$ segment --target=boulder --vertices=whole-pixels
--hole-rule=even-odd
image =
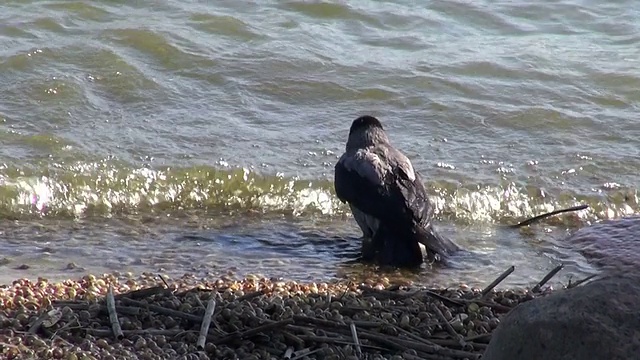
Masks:
[[[640,216],[633,216],[618,219],[604,220],[585,227],[581,228],[571,235],[561,241],[574,248],[592,263],[606,271],[613,270],[626,272],[633,271],[640,271]]]
[[[483,356],[482,360],[587,360],[640,359],[640,275],[619,272],[606,274],[589,283],[571,289],[559,290],[549,295],[520,304],[507,314],[494,332],[490,343]]]

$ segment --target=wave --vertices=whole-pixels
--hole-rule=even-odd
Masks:
[[[302,179],[279,174],[267,175],[245,168],[199,166],[154,168],[122,166],[105,160],[98,162],[77,162],[72,165],[53,165],[46,170],[9,168],[0,169],[0,217],[12,219],[43,217],[73,218],[91,216],[112,216],[126,214],[162,213],[189,210],[200,210],[224,212],[247,211],[262,213],[281,213],[299,217],[310,216],[342,216],[350,214],[348,208],[336,198],[331,179]],[[439,181],[425,183],[439,219],[467,223],[488,222],[513,224],[523,219],[559,209],[584,204],[590,205],[588,209],[552,218],[544,221],[573,224],[620,217],[639,213],[638,189],[614,187],[603,192],[586,194],[566,192],[555,194],[512,182],[503,184],[457,184]]]

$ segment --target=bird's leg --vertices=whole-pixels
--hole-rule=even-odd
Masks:
[[[362,249],[361,247],[362,259],[365,261],[370,262],[375,260],[376,251],[374,247],[372,238],[367,237],[363,235],[362,242]]]
[[[373,254],[374,254],[376,263],[381,266],[393,266],[395,262],[395,249],[388,230],[384,225],[380,225],[377,230],[372,239],[372,245],[371,245]]]

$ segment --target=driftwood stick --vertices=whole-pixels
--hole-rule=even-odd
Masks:
[[[481,341],[487,343],[491,340],[492,334],[493,333],[487,333],[483,334],[480,334],[464,338],[466,339],[464,340],[470,342],[475,341]]]
[[[149,297],[158,294],[170,294],[171,291],[162,286],[156,286],[154,287],[146,288],[119,294],[114,297],[116,299],[120,299],[126,297],[132,299],[136,299]]]
[[[536,285],[534,287],[531,292],[539,292],[542,286],[543,286],[564,267],[564,264],[560,264],[553,269]]]
[[[52,304],[53,307],[58,308],[68,307],[72,310],[86,310],[91,311],[95,309],[102,312],[108,312],[106,304],[99,305],[95,305],[87,303],[59,303],[57,302]],[[118,314],[132,315],[136,316],[140,314],[141,308],[137,307],[116,305],[116,310]],[[114,299],[118,298],[114,295]]]
[[[570,289],[578,286],[592,279],[598,275],[595,274],[593,275],[591,275],[581,280],[579,280],[573,283],[570,282],[567,286],[567,289]]]
[[[369,286],[363,285],[358,285],[358,289],[362,291],[364,295],[368,295],[376,297],[380,297],[394,299],[403,299],[416,294],[421,291],[406,292],[394,291],[375,289]]]
[[[36,334],[41,327],[44,322],[50,315],[48,311],[44,311],[32,324],[27,332],[29,334]],[[59,311],[61,310],[57,310],[55,311]]]
[[[512,265],[504,272],[490,284],[481,292],[482,297],[485,297],[492,290],[502,281],[508,276],[515,271],[515,267]]]
[[[283,327],[289,324],[293,323],[293,319],[290,318],[279,321],[273,322],[267,322],[266,324],[250,329],[240,332],[233,333],[221,338],[213,339],[210,334],[207,339],[217,345],[224,344],[230,342],[234,340],[244,340],[260,333],[281,327]]]
[[[509,226],[513,228],[517,228],[529,225],[533,223],[554,215],[566,212],[577,211],[585,209],[589,207],[588,205],[584,204],[568,208],[561,209],[546,213],[533,217],[514,225]]]
[[[443,355],[455,358],[460,358],[479,359],[480,354],[478,354],[466,351],[446,348],[438,345],[429,345],[404,339],[397,338],[393,339],[391,337],[367,331],[361,331],[360,336],[364,339],[372,340],[381,343],[385,344],[398,350],[403,351],[409,348],[414,350],[431,354],[436,354]]]
[[[290,359],[293,360],[297,360],[303,358],[320,351],[322,350],[322,348],[314,349],[316,350],[311,350],[309,348],[305,349],[295,352],[296,356]]]
[[[349,330],[347,325],[341,324],[337,322],[329,320],[318,318],[311,317],[303,315],[293,315],[292,319],[293,319],[295,323],[313,324],[322,326],[337,329],[335,328],[340,328]]]
[[[443,345],[438,343],[432,339],[426,339],[416,334],[402,328],[394,324],[394,328],[400,333],[402,333],[411,338],[419,342],[421,342],[428,345]],[[455,343],[458,344],[458,342]],[[439,321],[438,324],[440,323]]]
[[[57,307],[72,306],[80,304],[84,304],[89,305],[86,301],[82,300],[56,300],[52,301],[52,306]]]
[[[458,358],[478,359],[479,355],[468,351],[445,348],[438,345],[431,345],[421,342],[417,342],[409,340],[396,338],[387,335],[381,334],[367,330],[361,330],[359,333],[359,338],[370,340],[380,343],[397,350],[403,351],[409,348],[419,351],[431,354],[438,354]],[[328,320],[309,317],[302,315],[294,315],[293,318],[296,323],[304,323],[327,327],[335,329],[344,334],[350,332],[347,325]]]
[[[158,335],[167,336],[177,336],[189,332],[194,332],[190,330],[178,329],[160,329],[148,328],[150,329],[126,330],[122,330],[123,335],[127,336],[136,335],[153,335],[160,336]],[[103,329],[85,328],[84,331],[88,334],[98,337],[108,337],[112,335],[112,330],[108,329]]]
[[[288,347],[285,352],[284,357],[284,359],[288,359],[287,360],[292,358],[294,352],[294,348],[292,347]]]
[[[404,354],[402,355],[404,359],[411,360],[450,360],[451,358],[446,356],[435,354],[427,354],[423,353],[419,356],[408,354]]]
[[[119,340],[123,339],[124,337],[118,318],[115,305],[115,301],[113,291],[113,287],[110,283],[108,290],[106,298],[106,303],[109,315],[109,319],[112,329],[114,337]]]
[[[295,343],[296,347],[296,349],[300,349],[304,348],[305,344],[304,340],[303,340],[297,335],[285,330],[280,331],[286,339],[290,341]]]
[[[158,274],[158,276],[164,284],[167,289],[171,288],[170,287],[166,280],[164,278],[161,274]]]
[[[451,339],[431,339],[432,343],[445,347],[461,348],[460,343],[455,340]],[[468,344],[467,349],[470,350],[479,350],[486,348],[487,344],[476,342],[470,342],[465,339],[465,343]]]
[[[149,304],[134,300],[125,297],[120,300],[124,303],[131,305],[136,306],[150,310],[160,314],[176,317],[189,321],[196,323],[200,323],[202,319],[198,316],[191,314],[166,308],[161,306]]]
[[[355,345],[354,343],[339,337],[318,336],[314,335],[296,335],[301,339],[308,342],[323,343],[330,344],[351,345]],[[386,349],[381,347],[376,346],[362,343],[360,343],[360,347],[382,351],[386,351]]]
[[[360,342],[358,338],[357,331],[355,324],[352,321],[349,326],[350,326],[351,334],[355,344],[356,348],[356,353],[358,357],[358,358],[362,358],[362,350],[360,344]]]
[[[207,305],[205,313],[202,320],[200,331],[196,346],[200,350],[204,349],[206,340],[207,340],[207,336],[214,311],[215,311],[216,303],[215,299],[212,297],[209,301]]]
[[[437,299],[452,306],[461,306],[465,304],[459,299],[451,299],[429,290],[424,290],[424,293],[429,296]]]
[[[442,312],[435,303],[432,303],[431,306],[432,311],[436,314],[441,321],[441,323],[449,334],[453,337],[463,349],[468,346],[464,340],[464,338],[453,329],[452,325],[447,320]]]

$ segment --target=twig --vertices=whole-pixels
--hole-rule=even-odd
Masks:
[[[198,294],[193,293],[192,295],[193,299],[197,302],[199,307],[205,309],[205,307],[200,298]],[[211,297],[212,299],[214,298],[212,297]]]
[[[380,297],[380,296],[392,299],[403,299],[408,297],[419,293],[421,291],[407,292],[392,291],[376,289],[365,285],[358,285],[358,289],[369,295],[376,297]]]
[[[550,271],[532,290],[532,292],[539,292],[541,287],[543,286],[564,267],[564,264],[560,264]]]
[[[419,356],[408,354],[406,354],[406,353],[402,355],[403,358],[409,360],[450,360],[450,357],[445,356],[436,354],[424,354],[424,353]]]
[[[397,338],[392,340],[390,337],[370,332],[371,331],[362,331],[360,335],[362,338],[376,341],[385,344],[398,350],[403,351],[409,348],[427,353],[444,355],[455,358],[460,358],[479,359],[480,355],[478,354],[466,351],[446,348],[436,345],[429,345],[404,339],[399,339]]]
[[[28,331],[29,334],[36,334],[37,332],[40,328],[43,323],[49,315],[47,311],[45,311],[37,318],[31,326]]]
[[[221,338],[213,339],[209,335],[207,339],[217,345],[224,344],[230,342],[234,340],[244,340],[260,333],[273,329],[286,326],[288,324],[293,323],[293,319],[290,318],[279,321],[273,322],[269,322],[263,325],[247,330],[240,332],[233,333]]]
[[[460,306],[464,305],[464,304],[461,299],[451,299],[441,295],[429,290],[424,290],[424,293],[441,301],[444,303],[448,303],[450,305],[456,306]]]
[[[300,359],[307,356],[320,351],[324,349],[321,348],[316,349],[311,351],[307,351],[303,352],[301,350],[299,355],[298,353],[295,357],[291,358],[291,360],[295,360]]]
[[[291,359],[292,355],[293,355],[294,349],[293,347],[288,347],[285,352],[284,357],[284,359]]]
[[[304,348],[305,344],[304,340],[301,339],[301,338],[294,334],[288,331],[284,330],[281,331],[281,332],[285,338],[295,343],[297,349],[301,349]]]
[[[359,359],[360,358],[361,360],[362,356],[362,350],[360,346],[360,342],[358,338],[357,331],[355,324],[352,321],[350,324],[350,328],[353,339],[356,346],[356,353]]]
[[[435,303],[432,303],[431,306],[432,311],[440,318],[442,324],[446,330],[453,338],[457,340],[458,344],[464,349],[468,347],[461,334],[458,334],[446,318],[442,312]]]
[[[68,307],[72,310],[86,310],[90,311],[95,308],[99,311],[104,312],[108,312],[106,304],[96,305],[91,305],[87,303],[59,303],[57,302],[52,304],[53,307],[58,308],[64,307]],[[132,315],[136,316],[140,314],[140,308],[136,307],[116,305],[116,311],[120,314]],[[115,300],[118,296],[113,296]]]
[[[394,328],[400,333],[402,333],[411,338],[415,340],[423,343],[429,345],[442,345],[433,340],[436,340],[434,339],[426,339],[418,335],[404,329],[394,324]],[[438,321],[437,324],[440,324],[440,321]]]
[[[162,286],[156,286],[154,287],[146,288],[119,294],[114,296],[115,299],[120,299],[125,297],[131,299],[147,298],[157,294],[167,295],[171,293],[171,290],[166,288]]]
[[[581,280],[579,280],[574,283],[570,283],[567,285],[567,289],[570,289],[578,286],[592,279],[598,275],[594,274],[593,274]]]
[[[492,334],[490,333],[486,333],[484,334],[480,334],[468,337],[465,338],[465,341],[471,342],[476,340],[481,341],[486,341],[487,344],[491,340]]]
[[[170,288],[169,284],[165,281],[164,277],[160,274],[158,274],[158,276],[164,284],[168,290],[169,288],[170,290]]]
[[[479,355],[467,351],[450,349],[437,345],[431,345],[420,342],[417,342],[404,339],[394,339],[386,335],[379,334],[368,330],[362,330],[358,333],[360,338],[375,341],[379,343],[384,344],[397,350],[403,351],[409,348],[428,353],[445,355],[456,358],[462,358],[477,359]],[[349,333],[348,326],[333,321],[309,317],[302,315],[293,315],[293,318],[296,323],[307,323],[334,328],[344,333]]]
[[[116,339],[121,340],[124,336],[118,319],[116,310],[115,305],[115,301],[113,291],[113,287],[110,283],[108,290],[106,298],[107,309],[108,309],[110,323],[112,328],[113,334]]]
[[[512,265],[504,272],[490,284],[481,292],[481,296],[484,297],[492,290],[502,281],[508,276],[515,271],[515,267]]]
[[[184,333],[193,332],[195,331],[180,329],[158,329],[150,328],[148,329],[126,330],[122,331],[124,336],[137,335],[145,335],[145,334],[157,336],[177,336]],[[88,334],[98,337],[107,337],[112,335],[112,330],[108,329],[103,329],[85,328],[84,331]]]
[[[516,228],[522,227],[551,216],[562,213],[566,212],[577,211],[585,209],[589,207],[588,205],[584,204],[568,208],[556,210],[551,212],[546,213],[533,217],[514,225],[510,225],[509,227]]]
[[[341,338],[324,336],[308,335],[297,335],[301,340],[306,341],[320,343],[334,344],[349,345],[355,345],[353,342],[347,341]],[[380,351],[386,351],[386,349],[381,347],[361,343],[360,346],[363,348],[367,348]]]
[[[130,299],[125,297],[120,300],[125,303],[147,309],[155,312],[161,314],[179,318],[196,323],[200,323],[202,319],[198,316],[192,314],[186,313],[179,311],[170,309],[160,306],[151,304],[147,304],[139,301]]]
[[[337,322],[329,320],[301,315],[293,315],[292,319],[293,319],[295,323],[304,323],[309,324],[309,323],[322,326],[333,328],[341,328],[349,330],[347,325],[341,324]]]
[[[206,340],[207,340],[207,336],[214,311],[215,311],[216,303],[215,299],[212,296],[209,301],[204,315],[202,321],[199,335],[196,346],[200,350],[204,349]]]
[[[455,340],[451,339],[431,339],[432,343],[438,345],[445,347],[461,348],[460,343]],[[486,348],[487,344],[476,342],[470,342],[465,339],[465,343],[469,345],[465,348],[468,350],[479,350]]]

